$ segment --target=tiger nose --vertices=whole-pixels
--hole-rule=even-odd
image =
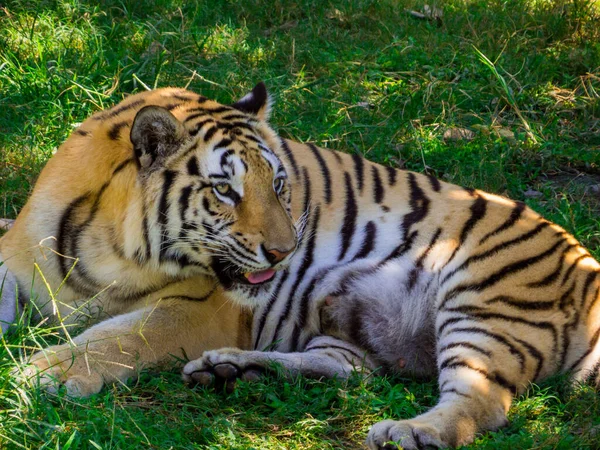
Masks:
[[[267,249],[263,244],[262,249],[268,261],[273,265],[277,264],[294,251],[294,246],[288,250]]]

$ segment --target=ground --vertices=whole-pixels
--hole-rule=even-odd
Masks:
[[[236,100],[263,79],[276,99],[273,122],[282,136],[362,155],[382,164],[430,173],[451,182],[518,198],[571,232],[598,257],[600,250],[600,6],[594,0],[449,0],[442,2],[375,0],[324,1],[320,0],[268,1],[104,0],[8,1],[0,7],[0,217],[14,218],[23,205],[43,165],[77,123],[99,109],[113,105],[129,94],[151,87],[184,86],[225,103]],[[243,384],[233,395],[183,387],[176,369],[158,374],[146,373],[134,385],[110,387],[88,400],[75,400],[16,385],[9,371],[35,349],[57,339],[51,329],[22,325],[17,333],[3,340],[0,347],[0,448],[217,448],[221,449],[268,448],[360,448],[370,425],[384,418],[408,418],[434,404],[438,395],[435,383],[409,379],[352,380],[348,382],[296,380],[290,383],[275,375],[256,385]],[[563,378],[532,387],[511,409],[509,428],[480,437],[469,449],[549,448],[572,449],[597,448],[600,437],[600,398],[590,386],[569,390]]]

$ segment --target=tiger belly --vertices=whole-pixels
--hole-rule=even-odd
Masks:
[[[434,325],[435,320],[434,307],[436,293],[435,282],[438,276],[422,271],[418,276],[410,269],[414,264],[408,257],[391,261],[376,269],[359,272],[340,278],[348,280],[337,292],[327,297],[321,312],[321,325],[323,333],[352,343],[363,349],[376,359],[385,371],[430,377],[436,374],[435,338]]]

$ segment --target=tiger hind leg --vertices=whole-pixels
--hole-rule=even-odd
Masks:
[[[516,394],[523,391],[529,382],[535,379],[540,363],[532,346],[514,336],[496,320],[474,320],[467,315],[457,316],[453,314],[438,321],[437,363],[439,375],[440,398],[437,405],[427,412],[412,419],[396,421],[388,420],[375,424],[370,431],[366,442],[370,449],[396,448],[388,444],[393,441],[406,449],[419,449],[429,446],[439,448],[452,447],[471,443],[477,434],[498,429],[507,424],[506,414]]]

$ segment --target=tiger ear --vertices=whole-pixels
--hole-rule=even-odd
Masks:
[[[268,93],[264,83],[260,81],[253,89],[253,90],[231,106],[243,112],[249,113],[254,115],[261,120],[267,121],[270,117],[272,101],[271,97]]]
[[[188,137],[188,134],[183,125],[176,117],[164,108],[156,106],[146,106],[139,111],[135,117],[131,128],[130,137],[133,147],[137,164],[140,169],[148,169],[156,164],[155,163],[174,153],[181,147]]]

